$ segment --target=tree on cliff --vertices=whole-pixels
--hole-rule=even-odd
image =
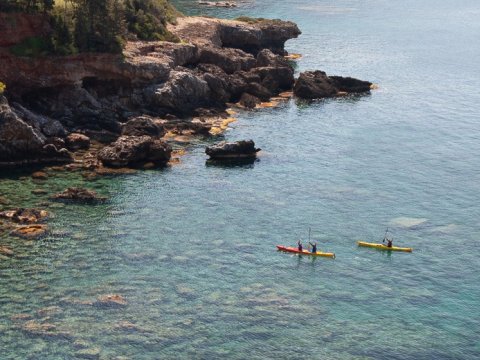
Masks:
[[[75,45],[80,52],[111,52],[116,53],[122,51],[122,40],[124,33],[123,6],[123,1],[117,0],[75,0],[75,8],[74,12],[75,20]]]

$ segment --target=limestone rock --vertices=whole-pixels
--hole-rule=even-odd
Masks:
[[[210,156],[211,159],[226,159],[243,158],[247,158],[256,157],[256,153],[262,149],[255,148],[255,143],[251,140],[242,140],[244,141],[230,142],[222,142],[212,146],[206,147],[206,154]]]
[[[250,109],[254,109],[257,105],[261,103],[261,100],[258,98],[254,96],[247,93],[244,93],[241,97],[239,101],[240,105]]]
[[[198,107],[208,104],[210,101],[210,89],[207,82],[192,72],[186,69],[184,70],[176,70],[172,71],[167,82],[154,88],[151,98],[152,107],[161,108],[181,114],[186,114]]]
[[[49,230],[47,226],[43,225],[36,224],[34,225],[28,225],[19,227],[14,230],[10,233],[13,236],[19,237],[25,239],[29,239],[29,240],[41,238],[47,234]]]
[[[83,134],[77,133],[71,133],[66,137],[65,142],[68,149],[72,151],[81,150],[88,150],[90,147],[91,141],[89,137]]]
[[[346,78],[335,76],[329,77],[324,71],[311,71],[307,72],[301,73],[299,78],[296,81],[294,87],[294,92],[295,96],[305,99],[313,99],[333,97],[339,94],[339,92],[356,93],[369,92],[372,84],[369,82],[347,77]]]
[[[164,129],[160,126],[150,117],[144,115],[129,120],[127,123],[123,125],[122,131],[122,135],[127,136],[139,136],[146,135],[154,137],[162,137],[165,133]]]
[[[149,136],[121,136],[117,141],[110,145],[103,148],[98,155],[99,160],[106,166],[118,167],[122,167],[134,165],[144,162],[152,161],[158,165],[163,165],[167,163],[171,156],[171,147],[166,143],[160,140],[156,140]]]

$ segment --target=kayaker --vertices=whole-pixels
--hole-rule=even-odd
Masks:
[[[312,248],[311,252],[314,253],[318,252],[317,251],[317,244],[316,242],[312,244],[310,241],[309,243],[312,247]]]
[[[391,248],[393,245],[393,239],[386,239],[387,243],[387,247]]]
[[[301,252],[303,251],[303,247],[301,242],[299,239],[298,244],[298,251]]]

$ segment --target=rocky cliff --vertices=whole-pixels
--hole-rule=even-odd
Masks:
[[[200,133],[207,133],[210,128],[201,122],[187,120],[194,116],[222,114],[228,103],[239,102],[247,107],[252,107],[286,90],[292,90],[295,82],[293,69],[283,57],[286,53],[284,45],[287,40],[297,37],[301,32],[294,23],[277,20],[258,20],[245,22],[198,17],[179,18],[176,25],[170,25],[169,30],[181,39],[182,43],[158,42],[128,42],[122,55],[100,54],[84,54],[60,57],[49,56],[32,58],[13,56],[9,47],[32,36],[48,31],[48,24],[40,17],[17,14],[0,14],[0,28],[0,81],[6,83],[11,109],[3,97],[0,115],[1,163],[17,163],[27,159],[37,162],[43,159],[68,159],[67,153],[61,149],[65,136],[72,132],[82,133],[106,142],[113,142],[121,135],[123,123],[146,115],[164,120],[158,121],[167,130],[178,127]],[[35,152],[43,156],[31,156]]]

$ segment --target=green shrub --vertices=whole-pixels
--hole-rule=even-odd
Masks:
[[[40,37],[28,37],[18,44],[11,47],[10,49],[11,53],[17,56],[28,57],[37,57],[50,54],[52,50],[52,44],[47,39]]]
[[[128,31],[134,34],[139,40],[160,40],[177,42],[180,40],[166,29],[167,23],[174,23],[179,14],[167,0],[125,0],[125,15]]]

